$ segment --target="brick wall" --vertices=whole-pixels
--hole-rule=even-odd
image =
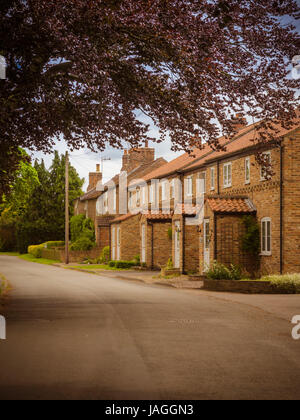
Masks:
[[[283,170],[284,180],[283,191],[284,195],[283,204],[283,237],[284,241],[283,252],[283,270],[285,273],[294,272],[300,272],[300,131],[299,129],[287,137],[284,142],[284,159]]]
[[[140,255],[140,221],[141,215],[136,215],[124,221],[119,224],[121,230],[120,233],[120,260],[132,260],[136,255]],[[114,224],[117,229],[118,224]],[[115,241],[116,244],[116,238]]]
[[[199,234],[197,231],[197,226],[190,226],[186,225],[185,228],[185,270],[186,272],[193,271],[198,271],[199,269]]]

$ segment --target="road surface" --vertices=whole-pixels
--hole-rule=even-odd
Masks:
[[[0,256],[0,271],[10,282],[13,288],[0,310],[7,320],[7,341],[0,340],[0,399],[300,399],[300,342],[292,339],[290,322],[251,305],[220,299],[204,293],[180,290],[167,287],[104,277],[27,262],[14,257]]]

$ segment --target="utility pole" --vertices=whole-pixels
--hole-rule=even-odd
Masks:
[[[69,265],[69,157],[68,152],[66,152],[65,161],[65,263]]]

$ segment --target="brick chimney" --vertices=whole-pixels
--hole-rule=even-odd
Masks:
[[[96,164],[96,172],[90,172],[89,175],[89,184],[87,190],[88,191],[89,191],[96,187],[97,183],[100,181],[102,181],[102,173],[100,170],[100,164]]]
[[[247,121],[243,114],[244,113],[237,113],[235,117],[232,118],[233,126],[235,131],[237,132],[239,131],[246,126],[247,126]]]
[[[125,150],[123,155],[122,162],[122,167],[121,171],[125,171],[130,172],[137,167],[143,164],[150,163],[154,161],[155,157],[155,149],[153,148],[149,148],[148,146],[148,142],[145,142],[145,147],[141,148],[133,148],[129,150]]]

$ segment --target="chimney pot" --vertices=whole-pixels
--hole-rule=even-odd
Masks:
[[[100,172],[100,164],[96,164],[96,172]]]

